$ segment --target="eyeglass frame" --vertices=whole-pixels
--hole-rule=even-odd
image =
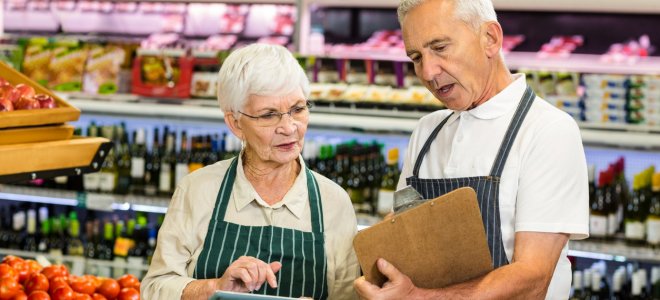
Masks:
[[[269,115],[277,115],[278,117],[276,122],[270,125],[258,125],[264,127],[271,127],[276,125],[281,122],[284,115],[288,115],[292,120],[296,120],[292,114],[294,110],[302,108],[297,106],[296,106],[292,108],[287,112],[283,112],[275,111],[271,112],[258,116],[253,116],[245,113],[239,110],[237,112],[256,121],[257,123],[265,117]],[[306,107],[306,110],[309,112],[313,105],[311,101],[305,101],[305,105],[302,107]]]

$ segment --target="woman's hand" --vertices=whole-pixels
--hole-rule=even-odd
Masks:
[[[238,292],[248,292],[260,289],[263,284],[267,281],[272,288],[276,288],[278,284],[276,274],[281,268],[281,262],[276,262],[266,263],[256,258],[247,256],[242,256],[231,264],[225,271],[223,275],[218,281],[217,289],[222,290]]]

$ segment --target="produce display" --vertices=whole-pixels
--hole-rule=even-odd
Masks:
[[[56,108],[56,103],[54,98],[46,94],[36,94],[34,88],[25,84],[18,84],[14,86],[5,79],[0,77],[0,112],[18,110],[43,109]]]
[[[69,274],[69,270],[64,265],[53,265],[44,267],[34,260],[26,260],[12,255],[4,257],[0,266],[0,300],[50,300],[110,300],[114,299],[121,300],[140,300],[140,282],[135,276],[128,274],[115,279],[99,277],[91,275],[77,276]]]

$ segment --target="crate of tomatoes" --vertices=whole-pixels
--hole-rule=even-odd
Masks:
[[[86,300],[140,300],[140,282],[135,276],[128,274],[116,279],[99,277],[91,275],[77,276],[69,274],[68,269],[62,265],[54,265],[43,267],[36,261],[23,259],[15,256],[6,256],[0,264],[0,300],[26,299],[31,300]]]

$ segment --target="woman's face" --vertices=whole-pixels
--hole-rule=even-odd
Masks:
[[[298,158],[302,150],[305,135],[309,119],[309,113],[306,100],[300,87],[294,92],[279,96],[250,95],[242,111],[228,113],[234,115],[230,118],[235,126],[232,131],[246,143],[246,154],[250,160],[257,160],[257,163],[276,166],[289,163]]]

